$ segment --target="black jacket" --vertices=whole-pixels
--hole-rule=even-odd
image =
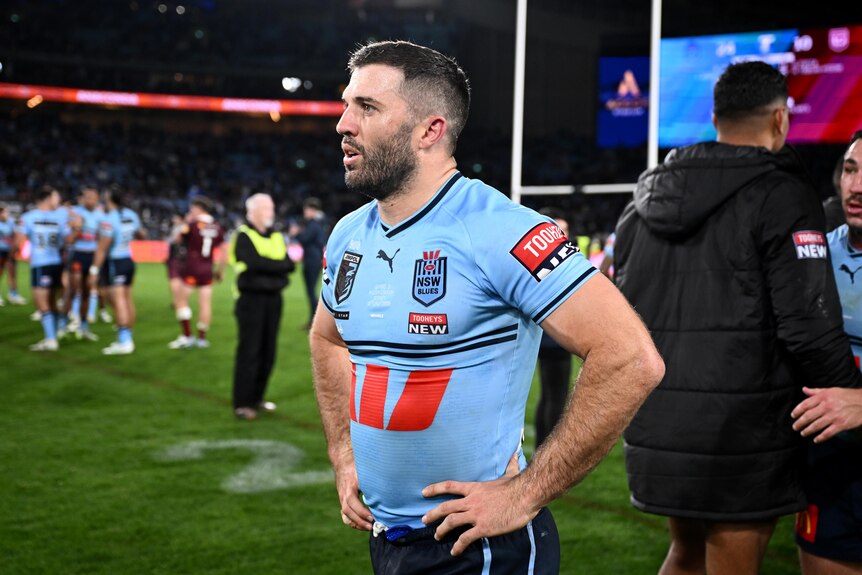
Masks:
[[[666,377],[640,410],[625,433],[626,463],[634,506],[643,510],[672,516],[737,521],[774,517],[803,509],[805,500],[800,484],[803,441],[792,429],[791,410],[802,399],[801,386],[862,386],[862,377],[855,367],[843,326],[840,304],[825,245],[819,244],[824,228],[823,210],[814,189],[803,180],[799,164],[789,148],[775,155],[762,148],[726,145],[712,142],[672,151],[663,165],[642,174],[633,198],[618,222],[615,256],[616,282],[649,327],[666,364]]]
[[[237,289],[241,292],[279,292],[287,286],[289,281],[288,274],[295,269],[295,265],[289,257],[279,260],[272,259],[261,256],[255,248],[253,243],[245,233],[238,230],[235,247],[235,258],[246,265],[246,269],[237,278]],[[268,237],[273,233],[281,233],[269,230],[261,236]]]
[[[296,240],[303,246],[303,264],[304,268],[312,267],[317,268],[321,268],[324,249],[329,233],[329,227],[325,218],[306,220],[302,231],[296,236]]]

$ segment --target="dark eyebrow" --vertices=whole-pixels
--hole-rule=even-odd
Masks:
[[[379,101],[371,97],[360,96],[356,96],[351,99],[359,104],[371,104],[379,107],[383,104]],[[347,103],[345,99],[341,98],[343,103]]]
[[[844,163],[846,164],[850,163],[849,164],[857,165],[857,161],[855,159],[851,158],[845,158]]]

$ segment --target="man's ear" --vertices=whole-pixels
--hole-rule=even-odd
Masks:
[[[418,144],[420,149],[426,149],[430,148],[438,142],[444,139],[448,129],[448,124],[445,118],[441,116],[430,116],[420,123],[423,130]]]
[[[786,127],[789,124],[785,122],[786,117],[789,112],[787,107],[781,106],[774,110],[771,116],[773,133],[777,136],[785,135]]]

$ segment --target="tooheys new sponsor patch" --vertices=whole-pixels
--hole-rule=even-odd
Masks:
[[[515,257],[531,274],[538,281],[542,280],[571,255],[578,252],[578,248],[569,241],[558,226],[549,222],[544,222],[537,225],[527,232],[510,251],[511,255]]]
[[[816,231],[799,231],[792,234],[794,245],[798,259],[806,259],[810,258],[825,259],[827,255],[827,244],[825,236],[822,232]]]
[[[409,314],[408,333],[412,334],[433,335],[440,335],[449,334],[447,314],[436,314],[416,313],[412,312]]]

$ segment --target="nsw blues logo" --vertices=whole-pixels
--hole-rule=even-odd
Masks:
[[[349,252],[345,252],[340,263],[335,284],[335,294],[336,302],[340,304],[349,297],[354,286],[356,274],[363,256],[359,254]]]
[[[444,297],[446,292],[447,262],[447,257],[439,257],[440,250],[434,251],[423,251],[423,258],[415,261],[412,294],[414,299],[426,307],[430,306]]]

